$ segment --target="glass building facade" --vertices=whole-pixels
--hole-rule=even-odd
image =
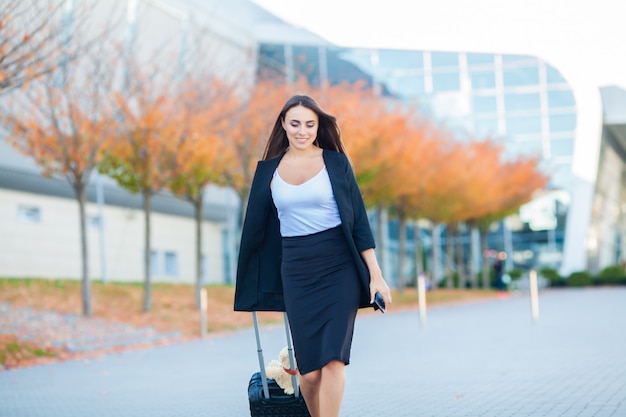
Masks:
[[[344,81],[364,80],[383,94],[404,102],[417,105],[424,115],[444,124],[460,140],[480,140],[488,138],[503,143],[506,157],[525,155],[540,156],[542,170],[550,176],[548,192],[539,199],[523,207],[518,214],[501,223],[489,236],[489,247],[495,250],[503,250],[510,254],[508,267],[526,268],[540,266],[558,267],[562,257],[565,221],[573,185],[572,167],[577,119],[576,104],[572,90],[559,71],[542,60],[531,56],[456,52],[347,48],[327,46],[260,44],[258,70],[262,76],[285,77],[289,81],[305,76],[313,86],[325,81],[332,85]],[[392,222],[389,227],[390,246],[393,250],[397,228]],[[465,243],[472,238],[467,231]],[[446,242],[442,233],[441,244]]]

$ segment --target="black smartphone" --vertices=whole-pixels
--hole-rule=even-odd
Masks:
[[[384,300],[382,296],[379,292],[376,292],[375,294],[373,306],[374,310],[379,310],[383,313],[385,313],[386,306]]]

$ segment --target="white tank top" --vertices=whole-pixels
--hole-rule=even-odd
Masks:
[[[282,237],[302,236],[324,231],[340,225],[341,221],[327,170],[325,166],[320,172],[307,181],[299,185],[293,185],[285,182],[278,173],[278,169],[274,173],[271,188],[272,197],[277,210],[280,223],[280,229]]]

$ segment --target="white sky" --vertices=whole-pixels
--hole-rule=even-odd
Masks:
[[[527,54],[540,57],[561,71],[566,79],[577,78],[595,86],[616,85],[626,89],[626,0],[382,0],[252,0],[292,24],[303,27],[340,46],[357,47]]]

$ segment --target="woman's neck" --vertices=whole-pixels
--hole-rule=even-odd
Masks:
[[[310,148],[304,149],[297,149],[289,147],[286,150],[285,156],[295,159],[302,159],[314,157],[318,156],[322,153],[322,149],[316,146],[311,146]]]

